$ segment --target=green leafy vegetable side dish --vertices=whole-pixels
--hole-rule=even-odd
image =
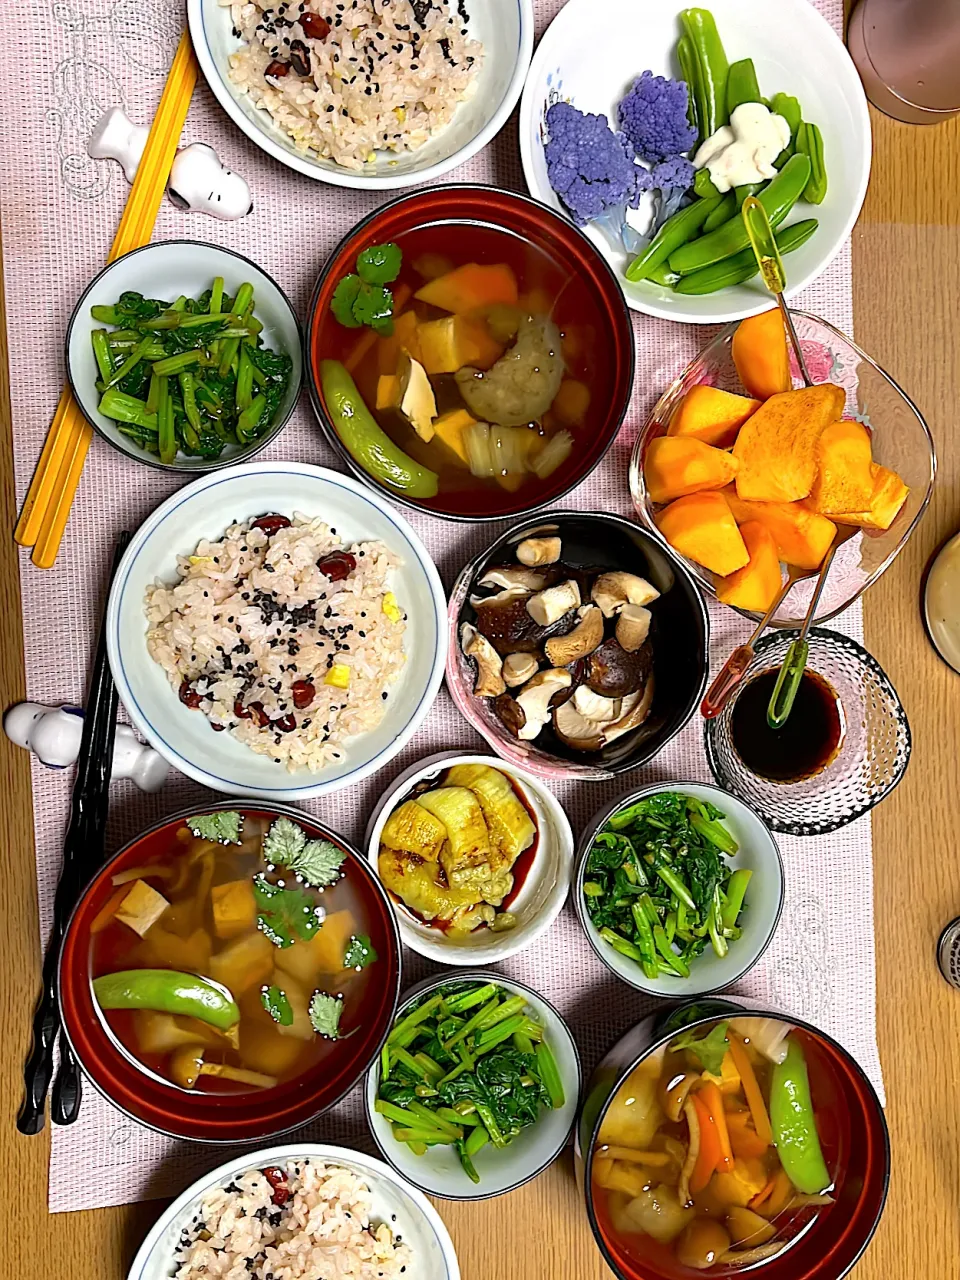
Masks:
[[[537,1123],[542,1109],[561,1108],[566,1098],[554,1054],[544,1040],[543,1026],[530,1012],[525,998],[493,983],[451,982],[417,998],[395,1023],[381,1054],[376,1111],[391,1123],[393,1137],[421,1156],[432,1145],[450,1144],[456,1148],[464,1172],[475,1183],[481,1180],[473,1158],[489,1143],[503,1149],[525,1128]]]
[[[342,1012],[343,1004],[340,998],[318,991],[312,996],[309,1006],[309,1015],[312,1026],[317,1033],[331,1039],[339,1039],[339,1023]]]
[[[308,839],[300,826],[288,818],[280,817],[272,823],[264,840],[263,853],[268,862],[284,867],[294,872],[307,884],[317,888],[325,887],[335,882],[346,855],[328,840]]]
[[[282,1026],[290,1026],[293,1021],[293,1010],[285,993],[277,985],[272,985],[261,990],[261,1002],[265,1010],[275,1022]]]
[[[354,935],[350,939],[344,954],[343,965],[345,969],[363,969],[376,961],[378,956],[369,937],[365,935]]]
[[[265,936],[279,948],[284,949],[293,945],[295,941],[309,941],[320,927],[322,922],[312,895],[302,888],[288,888],[273,884],[262,873],[253,877],[253,892],[258,914],[258,926]]]
[[[215,813],[194,816],[188,819],[186,824],[195,836],[225,844],[240,844],[240,837],[243,821],[242,815],[234,811],[221,811]]]
[[[349,328],[357,328],[366,325],[383,337],[393,333],[393,294],[386,286],[396,279],[401,268],[402,254],[398,246],[392,243],[368,247],[359,254],[356,261],[356,272],[344,276],[338,283],[331,300],[331,311],[339,323]]]
[[[716,806],[692,796],[665,792],[645,798],[614,813],[596,836],[587,860],[583,890],[587,911],[603,942],[639,965],[650,980],[663,976],[687,978],[692,964],[709,945],[720,958],[742,934],[739,922],[752,872],[746,868],[732,869],[727,860],[738,852],[738,844],[723,823],[724,815]]]
[[[693,1031],[683,1032],[671,1042],[671,1049],[676,1050],[686,1049],[700,1062],[703,1070],[717,1076],[721,1075],[723,1059],[729,1047],[726,1022],[722,1022],[713,1027],[705,1037],[698,1039]]]

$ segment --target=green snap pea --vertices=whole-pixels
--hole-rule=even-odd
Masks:
[[[682,277],[673,286],[676,292],[685,295],[703,295],[746,282],[760,273],[756,258],[751,247],[721,261]],[[790,225],[776,233],[775,238],[780,254],[786,254],[806,243],[818,229],[819,224],[816,219],[807,219]]]
[[[103,975],[92,982],[94,994],[100,1007],[107,1010],[130,1009],[146,1009],[197,1018],[222,1030],[228,1030],[240,1020],[239,1010],[228,988],[194,974],[169,970],[137,969]]]
[[[750,195],[757,195],[763,189],[766,184],[762,182],[758,183],[745,184],[735,188],[736,208],[738,212],[741,208],[746,198]]]
[[[651,271],[667,261],[673,252],[686,244],[701,228],[705,220],[722,200],[718,195],[714,200],[705,199],[697,201],[677,213],[665,222],[651,242],[627,268],[625,274],[628,280],[635,283],[648,278]]]
[[[692,126],[697,127],[697,122],[695,100],[695,83],[696,75],[695,60],[689,38],[685,35],[681,35],[677,45],[677,57],[681,72],[681,77],[688,87],[688,103],[687,114],[689,122]]]
[[[686,275],[731,256],[749,246],[749,237],[741,216],[739,212],[726,223],[693,243],[682,243],[670,253],[668,259],[670,267],[681,275]],[[810,177],[811,168],[808,156],[797,154],[789,159],[783,169],[760,194],[758,198],[774,228],[780,225],[801,195]],[[708,202],[703,201],[690,207],[695,210]]]
[[[701,143],[728,120],[726,95],[729,64],[712,14],[706,9],[692,8],[681,11],[680,18],[683,33],[689,38],[695,71],[693,92]]]
[[[651,271],[645,278],[651,283],[672,289],[681,278],[678,274],[671,271],[666,263],[662,263]],[[590,896],[591,892],[589,886],[592,882],[585,882],[583,887],[586,895]],[[602,892],[599,885],[593,885],[597,894]]]
[[[694,192],[700,199],[714,199],[719,198],[721,194],[714,184],[708,169],[702,168],[696,171],[694,181]]]
[[[832,1183],[822,1153],[810,1091],[806,1062],[802,1048],[792,1035],[787,1039],[788,1049],[784,1061],[773,1068],[770,1096],[770,1120],[778,1155],[785,1172],[800,1193],[817,1194],[825,1191]]]
[[[727,111],[730,116],[737,107],[746,103],[761,103],[761,95],[754,65],[752,59],[748,58],[736,62],[730,65],[728,74],[726,94]]]
[[[790,127],[791,135],[790,141],[774,162],[778,171],[795,152],[797,135],[802,119],[802,111],[800,103],[796,97],[782,93],[776,93],[770,104],[770,110],[784,118]]]
[[[703,222],[703,233],[708,234],[729,220],[737,211],[737,199],[734,191],[729,191],[721,199],[717,206]]]
[[[324,360],[321,364],[321,386],[324,402],[338,436],[356,462],[373,477],[410,497],[429,498],[437,494],[440,480],[436,473],[420,465],[394,443],[378,424],[364,402],[350,374],[340,361]]]
[[[821,204],[827,192],[827,176],[824,162],[822,134],[818,126],[807,122],[801,122],[796,139],[796,153],[805,155],[809,158],[811,166],[810,177],[803,191],[803,199],[812,204]]]

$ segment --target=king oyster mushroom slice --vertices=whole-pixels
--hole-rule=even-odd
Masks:
[[[557,692],[570,686],[572,677],[568,671],[560,669],[547,669],[536,674],[515,697],[504,695],[498,697],[494,705],[499,716],[510,732],[522,740],[530,741],[537,737],[550,718],[550,702]]]
[[[514,687],[524,684],[536,674],[539,665],[536,658],[532,654],[526,653],[514,653],[506,656],[503,661],[502,668],[502,677],[508,687]]]
[[[532,619],[541,626],[550,626],[572,610],[577,608],[581,605],[580,589],[575,581],[570,579],[535,594],[526,601],[526,609]]]
[[[555,536],[527,538],[520,542],[516,550],[517,559],[523,564],[529,566],[549,565],[558,561],[560,557],[562,548],[561,538]]]
[[[576,689],[572,700],[578,712],[587,719],[599,723],[611,723],[617,720],[622,712],[623,700],[618,698],[607,698],[595,693],[583,684]]]
[[[657,599],[660,594],[647,580],[634,574],[622,571],[602,573],[595,581],[591,591],[591,598],[602,610],[604,617],[611,617],[618,613],[628,604],[642,606],[649,604]]]
[[[605,746],[641,725],[648,715],[652,704],[654,689],[654,678],[651,673],[642,692],[623,699],[620,718],[613,723],[604,725]]]
[[[624,650],[632,652],[640,648],[648,637],[652,616],[649,610],[641,605],[627,604],[622,607],[617,618],[615,633],[617,641]]]
[[[604,618],[597,605],[589,604],[579,610],[579,621],[573,629],[564,635],[550,638],[545,642],[544,648],[548,661],[555,667],[563,667],[586,657],[599,647],[604,637]]]
[[[490,642],[469,623],[464,623],[461,629],[461,645],[464,655],[475,660],[477,668],[477,676],[473,691],[475,696],[482,698],[496,697],[505,692],[506,687],[502,674],[502,660]]]
[[[523,566],[494,566],[487,569],[476,585],[480,587],[496,587],[506,589],[517,589],[533,592],[538,591],[550,585],[547,574],[538,572]]]
[[[586,718],[577,708],[574,698],[569,699],[554,709],[552,715],[554,732],[565,745],[575,750],[588,751],[600,750],[604,743],[604,723]]]
[[[571,699],[553,710],[553,727],[558,737],[568,746],[576,750],[592,751],[599,750],[640,725],[648,714],[652,700],[653,682],[650,678],[643,693],[635,693],[621,700],[600,698],[581,686]],[[614,717],[601,719],[597,713],[609,714],[615,707],[618,711]]]
[[[584,682],[591,690],[606,697],[623,697],[642,690],[649,677],[653,662],[653,649],[648,639],[636,651],[625,650],[615,637],[610,637],[586,659],[586,674]]]

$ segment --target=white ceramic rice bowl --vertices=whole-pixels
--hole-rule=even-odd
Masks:
[[[393,1136],[391,1122],[374,1110],[381,1075],[379,1057],[368,1072],[365,1088],[365,1101],[368,1123],[382,1155],[403,1178],[433,1197],[456,1200],[477,1200],[493,1198],[522,1186],[545,1170],[560,1155],[570,1135],[578,1110],[582,1073],[578,1049],[569,1028],[551,1003],[527,986],[494,971],[474,970],[448,973],[426,979],[402,995],[395,1019],[401,1019],[407,1006],[416,997],[448,982],[495,982],[509,993],[522,995],[544,1029],[544,1039],[554,1055],[564,1092],[564,1105],[554,1110],[542,1108],[537,1123],[524,1129],[508,1146],[499,1149],[488,1143],[473,1159],[481,1181],[473,1183],[463,1170],[455,1147],[446,1145],[429,1147],[423,1156],[418,1156]]]
[[[198,1179],[165,1209],[142,1243],[128,1272],[128,1280],[166,1280],[175,1275],[174,1253],[182,1231],[189,1224],[201,1198],[211,1190],[252,1169],[282,1165],[291,1159],[312,1159],[342,1166],[366,1181],[372,1194],[372,1219],[387,1223],[411,1248],[417,1261],[413,1274],[420,1280],[460,1280],[460,1271],[452,1241],[439,1215],[423,1194],[400,1178],[387,1164],[359,1152],[341,1147],[310,1143],[299,1143],[244,1153]]]
[[[174,768],[215,791],[285,802],[319,796],[354,784],[385,766],[402,748],[426,718],[442,682],[446,650],[445,594],[434,563],[416,533],[386,500],[354,479],[326,468],[287,462],[256,462],[213,473],[176,492],[151,514],[133,537],[115,576],[106,617],[108,654],[119,696],[134,726]],[[176,579],[176,555],[191,553],[201,538],[219,538],[234,519],[254,518],[268,512],[321,516],[347,544],[359,539],[381,539],[403,560],[389,583],[407,617],[404,645],[407,660],[400,678],[390,686],[384,717],[377,728],[346,741],[344,758],[318,772],[289,772],[285,765],[249,749],[227,732],[214,734],[206,717],[181,704],[162,667],[151,659],[146,644],[145,591],[158,578],[170,583]]]
[[[871,132],[867,103],[860,79],[839,35],[808,0],[717,0],[709,5],[730,62],[752,57],[762,95],[784,92],[799,99],[805,118],[822,129],[829,190],[821,206],[799,203],[788,216],[787,223],[816,216],[821,226],[807,243],[784,258],[790,298],[818,278],[846,243],[865,198],[871,163]],[[614,122],[616,104],[641,72],[680,78],[676,54],[681,4],[665,5],[659,0],[568,0],[539,43],[524,89],[520,115],[520,144],[524,173],[531,195],[554,209],[564,209],[548,180],[541,133],[544,114],[553,101],[567,99],[583,112],[602,113]],[[623,275],[628,256],[614,251],[604,234],[590,225],[584,230],[619,277],[628,304],[633,310],[675,321],[701,324],[728,323],[770,308],[770,298],[759,278],[703,296],[686,296],[649,283],[630,284]]]
[[[297,150],[291,138],[228,77],[228,58],[242,43],[234,37],[229,6],[223,6],[216,0],[186,0],[189,29],[200,67],[213,93],[234,123],[269,156],[299,173],[334,185],[371,190],[397,190],[434,180],[470,159],[499,133],[519,100],[533,51],[534,21],[532,0],[471,0],[468,33],[484,45],[484,59],[472,96],[459,105],[449,125],[416,151],[397,153],[379,152],[375,163],[359,171],[348,170],[327,159]]]
[[[415,764],[402,773],[380,799],[369,820],[366,835],[367,857],[377,875],[380,834],[391,813],[408,795],[417,782],[436,776],[455,764],[486,764],[516,780],[533,810],[538,830],[538,846],[528,873],[510,909],[519,917],[516,927],[501,934],[484,928],[455,939],[418,919],[400,903],[394,903],[402,943],[431,960],[452,966],[473,966],[497,963],[529,947],[548,930],[561,911],[568,893],[573,862],[574,843],[571,828],[563,808],[544,782],[529,770],[491,755],[441,752]]]

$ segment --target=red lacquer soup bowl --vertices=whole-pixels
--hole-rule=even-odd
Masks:
[[[141,1124],[176,1137],[211,1143],[258,1141],[283,1134],[316,1118],[346,1096],[377,1058],[395,1015],[400,985],[400,948],[394,910],[366,860],[337,834],[298,810],[263,802],[242,806],[228,803],[189,810],[160,822],[134,839],[101,869],[80,899],[66,931],[59,966],[59,999],[65,1033],[86,1077],[107,1100]],[[261,831],[282,816],[295,822],[308,840],[329,841],[344,855],[339,878],[329,889],[327,920],[332,923],[332,911],[343,908],[377,958],[365,968],[351,967],[329,981],[343,997],[338,1040],[306,1037],[303,1053],[273,1087],[238,1089],[230,1082],[203,1080],[204,1089],[179,1087],[166,1077],[137,1035],[133,1012],[102,1011],[92,989],[92,980],[114,970],[160,967],[152,957],[159,945],[148,929],[141,944],[125,922],[113,921],[111,934],[101,926],[119,892],[114,878],[145,865],[171,867],[170,883],[176,883],[175,865],[191,837],[185,818],[222,810],[238,811]],[[209,971],[190,958],[191,939],[181,927],[182,951],[178,951],[176,899],[157,922],[176,962],[165,966],[218,980],[216,956],[227,946],[211,913],[212,883],[230,881],[217,852],[208,886],[211,898],[198,917],[198,928],[205,929],[214,954]],[[257,1062],[244,1062],[246,1034],[254,1044],[258,1001],[281,972],[276,968],[273,978],[259,972],[244,995],[235,994],[240,1008],[240,1066],[257,1067]],[[166,881],[155,877],[148,882],[163,891]],[[261,933],[253,926],[253,938],[263,952]]]
[[[890,1175],[890,1146],[882,1106],[866,1075],[843,1047],[817,1028],[737,994],[693,1001],[650,1015],[623,1036],[599,1063],[587,1087],[575,1135],[577,1175],[596,1242],[617,1280],[690,1280],[699,1274],[720,1279],[748,1275],[761,1280],[842,1280],[869,1244],[884,1208]],[[669,1176],[645,1167],[642,1191],[617,1188],[619,1207],[608,1190],[614,1183],[600,1161],[615,1167],[623,1152],[612,1135],[642,1121],[651,1096],[663,1099],[662,1089],[684,1086],[675,1063],[664,1064],[664,1052],[677,1045],[677,1036],[698,1041],[722,1024],[741,1041],[771,1039],[774,1051],[795,1039],[800,1050],[827,1175],[832,1179],[829,1202],[813,1208],[788,1183],[782,1210],[763,1210],[763,1194],[750,1201],[776,1228],[753,1249],[751,1237],[735,1237],[724,1246],[741,1262],[716,1256],[711,1266],[703,1256],[693,1263],[681,1253],[682,1236],[668,1231],[661,1242],[648,1235],[649,1201],[631,1200],[624,1210],[623,1199],[638,1195],[666,1202],[673,1195]],[[697,1210],[724,1224],[724,1203],[745,1204],[745,1200],[723,1201],[711,1212],[708,1185]],[[661,1123],[654,1147],[664,1132],[681,1136],[683,1115],[677,1124]],[[722,1106],[740,1109],[736,1087]],[[737,1251],[750,1250],[759,1255],[749,1260]],[[688,1185],[697,1193],[692,1172]]]
[[[540,508],[573,489],[595,469],[615,439],[629,406],[634,374],[633,325],[619,283],[599,252],[572,223],[528,197],[491,187],[445,184],[403,197],[375,211],[353,229],[330,256],[319,277],[310,307],[307,362],[310,397],[326,437],[353,472],[392,499],[443,518],[472,521],[495,520]],[[462,351],[473,350],[469,363],[486,370],[497,355],[512,352],[510,331],[496,332],[504,317],[490,318],[489,307],[513,307],[516,316],[548,317],[559,333],[566,388],[536,420],[547,440],[563,429],[573,438],[569,456],[544,478],[537,473],[534,449],[512,479],[511,464],[498,442],[491,456],[506,481],[473,476],[469,459],[447,449],[448,435],[425,442],[395,408],[378,409],[378,384],[397,371],[399,351],[419,356],[433,383],[436,412],[442,416],[464,406],[452,368]],[[421,496],[372,472],[347,446],[324,391],[322,364],[338,360],[351,374],[364,403],[396,446],[439,478],[435,496]],[[395,243],[402,253],[398,276],[391,283],[396,334],[392,348],[369,329],[346,327],[330,309],[338,284],[357,269],[357,255],[372,246]],[[456,315],[415,295],[439,275],[471,264],[512,272],[517,287],[511,303],[487,301],[473,309],[469,294]],[[448,337],[452,331],[475,335],[480,324],[489,356],[458,342],[449,364],[447,347],[431,362],[421,328],[413,335],[402,325],[436,322],[433,334]]]

